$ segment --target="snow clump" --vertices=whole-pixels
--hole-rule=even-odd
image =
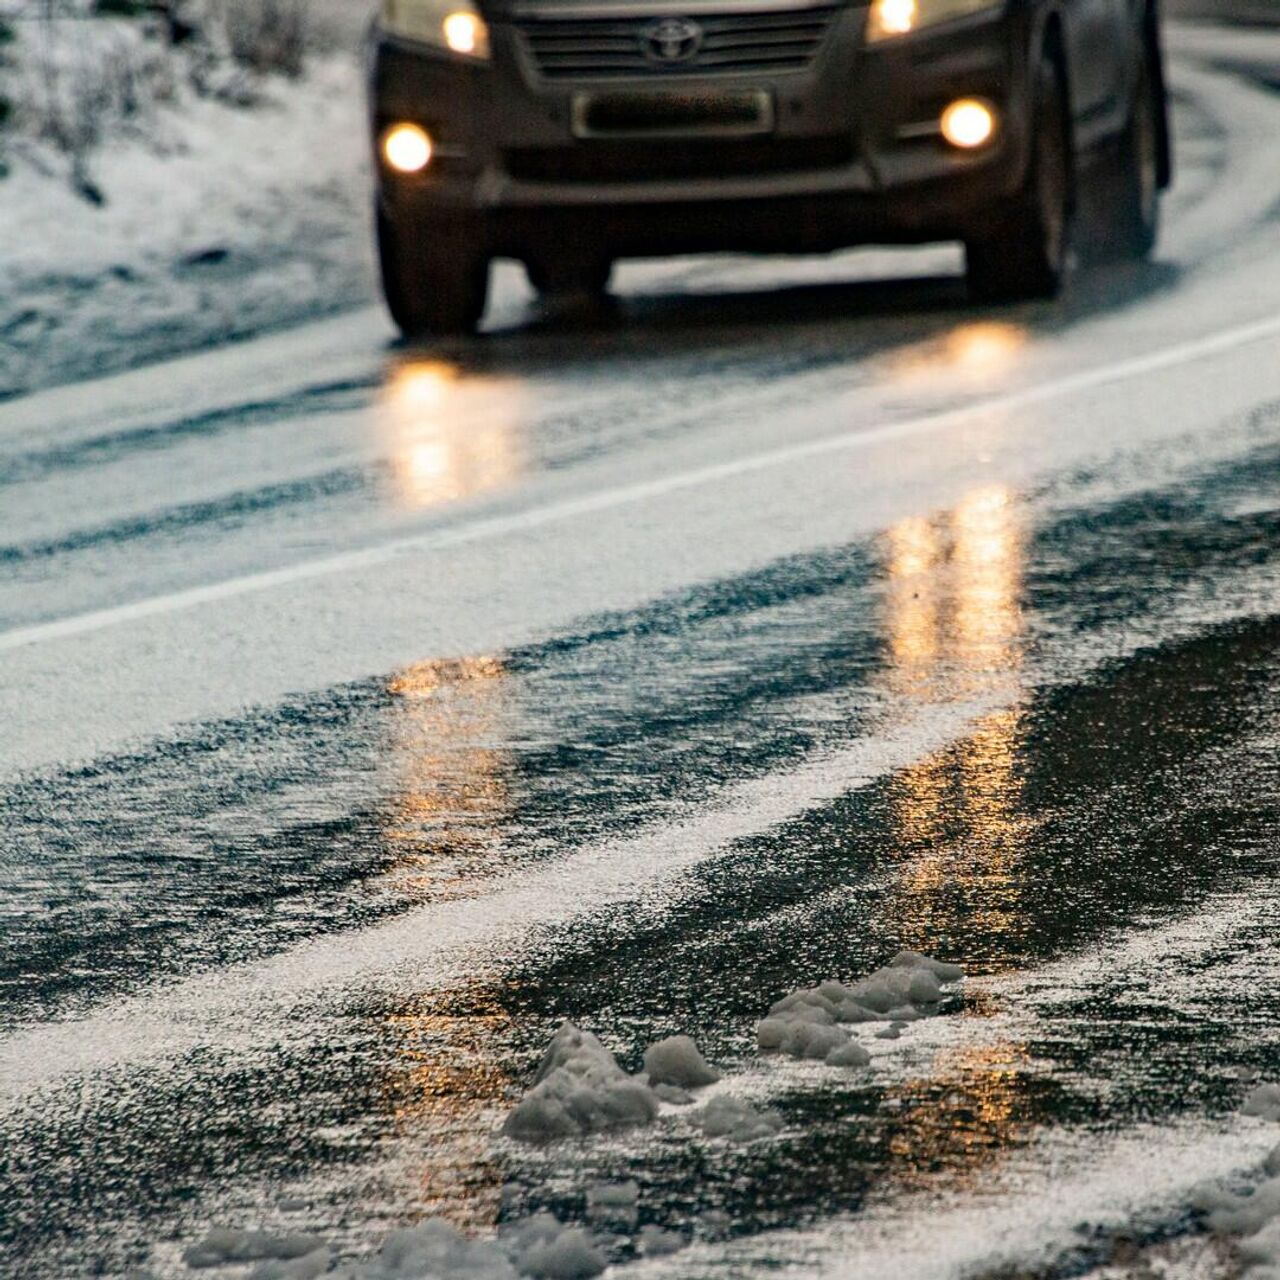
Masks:
[[[816,987],[797,990],[775,1003],[757,1027],[757,1044],[763,1052],[779,1052],[794,1058],[816,1060],[837,1066],[860,1067],[869,1064],[869,1053],[855,1042],[842,1023],[889,1022],[891,1029],[934,1013],[944,994],[942,985],[959,981],[964,976],[960,966],[937,961],[911,951],[903,951],[888,965],[852,986],[829,980]]]
[[[293,1260],[271,1260],[262,1262],[249,1273],[248,1280],[316,1280],[322,1276],[328,1275],[332,1257],[330,1249],[324,1246]]]
[[[1221,1188],[1202,1189],[1197,1195],[1196,1206],[1207,1212],[1207,1222],[1211,1229],[1230,1235],[1245,1236],[1256,1233],[1280,1213],[1280,1178],[1271,1178],[1240,1194]]]
[[[257,1230],[240,1230],[229,1228],[214,1228],[199,1242],[189,1247],[182,1258],[189,1268],[199,1269],[266,1260],[293,1261],[323,1251],[327,1262],[327,1245],[317,1237],[305,1234],[278,1234]]]
[[[442,1280],[516,1280],[518,1273],[506,1254],[493,1242],[467,1239],[448,1223],[438,1219],[430,1219],[417,1226],[392,1232],[372,1258],[341,1269],[335,1274],[339,1280],[419,1280],[423,1277],[438,1277]]]
[[[504,1247],[520,1275],[535,1277],[539,1280],[586,1280],[601,1273],[606,1268],[606,1260],[583,1229],[563,1226],[554,1216],[543,1213],[515,1224],[499,1235],[499,1244]]]
[[[1280,1280],[1280,1148],[1278,1144],[1262,1162],[1266,1178],[1258,1184],[1239,1193],[1220,1186],[1204,1186],[1193,1197],[1194,1206],[1206,1213],[1206,1224],[1213,1231],[1236,1238],[1235,1250],[1244,1265],[1242,1273],[1256,1280]],[[1250,1092],[1242,1107],[1243,1114],[1274,1122],[1280,1121],[1280,1084],[1262,1083]]]
[[[564,1226],[550,1214],[540,1214],[501,1230],[496,1240],[470,1240],[442,1219],[429,1219],[418,1226],[393,1232],[373,1258],[341,1268],[330,1274],[333,1280],[518,1280],[522,1276],[537,1280],[588,1280],[604,1271],[607,1262],[583,1229]]]
[[[653,1092],[660,1101],[676,1106],[687,1106],[692,1104],[695,1100],[693,1093],[686,1089],[670,1084],[660,1083],[653,1086]]]
[[[691,1038],[684,1035],[675,1035],[659,1041],[650,1046],[644,1054],[644,1068],[651,1085],[667,1085],[683,1090],[695,1089],[715,1083],[720,1079],[720,1073],[707,1063]]]
[[[782,1127],[781,1117],[771,1110],[758,1110],[744,1101],[722,1094],[710,1100],[692,1119],[707,1137],[725,1137],[738,1141],[749,1141],[775,1135]]]
[[[654,1224],[650,1224],[642,1228],[637,1239],[638,1252],[644,1257],[663,1257],[679,1251],[686,1243],[684,1237],[677,1232],[668,1231]]]
[[[1280,1084],[1270,1083],[1263,1083],[1254,1088],[1247,1097],[1242,1107],[1243,1115],[1256,1116],[1269,1121],[1280,1121]]]
[[[535,1084],[506,1119],[502,1131],[510,1137],[529,1142],[545,1142],[648,1123],[658,1115],[659,1100],[644,1079],[627,1075],[598,1038],[566,1021],[554,1036],[535,1077]]]
[[[1238,1238],[1235,1248],[1245,1263],[1245,1273],[1258,1279],[1280,1277],[1280,1177],[1272,1176],[1244,1193],[1238,1194],[1224,1188],[1202,1188],[1192,1202],[1207,1214],[1206,1222],[1212,1231]]]

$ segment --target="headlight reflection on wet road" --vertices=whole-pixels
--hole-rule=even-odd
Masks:
[[[1020,905],[1019,874],[1025,830],[1018,759],[1026,717],[1016,698],[1026,634],[1021,605],[1026,550],[1025,525],[1014,494],[1000,485],[974,488],[950,509],[930,518],[913,517],[887,531],[884,621],[889,666],[882,679],[897,698],[916,703],[1015,696],[1013,703],[983,716],[962,743],[919,760],[895,776],[890,794],[890,830],[901,862],[884,904],[888,930],[907,948],[957,955],[963,937],[1017,938],[1030,924]],[[999,1042],[941,1050],[926,1073],[892,1092],[902,1109],[890,1146],[886,1185],[938,1189],[937,1178],[968,1187],[1022,1140],[1030,1128],[1026,1046]],[[984,1009],[966,1004],[964,1017],[983,1017]]]
[[[886,1182],[894,1191],[926,1189],[931,1193],[969,1189],[985,1177],[988,1167],[1028,1134],[1032,1124],[1026,1112],[1024,1082],[1030,1056],[1024,1044],[1000,1041],[995,1044],[963,1046],[938,1052],[927,1074],[914,1077],[888,1095],[902,1105],[897,1124],[888,1142],[890,1158],[886,1168]]]
[[[946,328],[945,332],[901,348],[889,358],[897,379],[938,383],[954,389],[957,380],[973,389],[985,388],[993,379],[1008,373],[1016,364],[1031,336],[1031,331],[1024,325],[1009,321],[980,319],[960,321]]]
[[[432,508],[506,487],[521,478],[526,468],[522,420],[523,389],[516,379],[465,379],[458,367],[443,360],[409,360],[392,368],[381,404],[381,417],[391,463],[391,492],[396,504],[411,509]]]
[[[918,702],[1016,695],[1025,637],[1021,601],[1026,534],[1013,493],[999,486],[972,489],[953,508],[932,519],[914,518],[894,526],[887,535],[885,624],[890,665],[883,679],[896,695]],[[1022,815],[1017,759],[1023,731],[1024,714],[1016,701],[983,717],[963,745],[924,758],[899,774],[891,791],[895,832],[903,861],[894,912],[904,945],[928,951],[979,919],[985,936],[1016,936],[1026,929],[1017,907],[1017,869],[1026,818]]]
[[[386,685],[392,698],[387,717],[388,748],[394,760],[395,793],[388,804],[383,829],[395,892],[413,899],[433,898],[442,893],[477,891],[477,864],[494,855],[515,806],[510,792],[516,757],[502,745],[508,738],[510,712],[503,661],[490,655],[421,662],[396,674]]]
[[[512,733],[507,665],[498,656],[478,655],[425,661],[400,671],[387,682],[386,746],[392,762],[393,789],[381,828],[389,866],[380,883],[398,896],[421,900],[478,892],[484,863],[497,855],[513,810],[514,754],[502,745]],[[512,1020],[494,993],[479,981],[451,991],[420,996],[381,1019],[380,1034],[386,1044],[385,1095],[390,1113],[386,1136],[405,1152],[394,1175],[415,1212],[442,1215],[462,1227],[491,1227],[498,1219],[505,1172],[493,1154],[492,1135],[508,1099],[510,1080],[503,1068],[503,1040]]]
[[[415,1211],[443,1216],[463,1227],[491,1226],[498,1220],[506,1171],[493,1152],[492,1135],[507,1104],[512,1081],[502,1068],[498,1042],[512,1021],[493,998],[480,991],[463,991],[448,998],[424,999],[387,1017],[383,1027],[392,1057],[386,1089],[393,1116],[391,1131],[412,1155],[404,1173]],[[456,1014],[443,1006],[457,1007],[461,996],[469,1008]]]
[[[1022,625],[1020,599],[1024,555],[1022,526],[1013,494],[1004,487],[995,486],[973,489],[954,508],[934,518],[912,517],[891,527],[887,535],[887,583],[884,626],[890,663],[885,680],[892,692],[917,702],[991,694],[1020,666]]]

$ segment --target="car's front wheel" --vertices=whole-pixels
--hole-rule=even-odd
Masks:
[[[985,227],[965,241],[967,278],[971,294],[986,301],[1053,297],[1060,291],[1068,269],[1071,233],[1072,193],[1072,164],[1066,103],[1060,71],[1052,58],[1044,58],[1035,78],[1031,154],[1024,182],[1016,195],[993,209]]]
[[[1136,80],[1129,121],[1113,159],[1107,187],[1108,207],[1103,254],[1112,259],[1143,259],[1152,252],[1158,236],[1159,222],[1161,99],[1160,82],[1150,47],[1145,47]]]
[[[426,224],[413,225],[392,220],[381,208],[377,213],[377,236],[383,293],[392,319],[407,338],[466,334],[474,331],[484,312],[488,294],[489,261],[475,235],[463,226]]]

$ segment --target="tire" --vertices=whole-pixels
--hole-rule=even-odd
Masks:
[[[1101,251],[1104,258],[1111,261],[1140,260],[1149,256],[1155,246],[1159,230],[1160,186],[1160,139],[1162,104],[1160,97],[1160,82],[1153,69],[1151,49],[1144,46],[1144,54],[1136,81],[1129,121],[1110,166],[1110,181],[1106,184],[1107,208]]]
[[[1072,166],[1068,118],[1061,74],[1052,59],[1044,58],[1036,74],[1034,94],[1032,152],[1021,191],[995,208],[982,232],[966,240],[966,275],[971,294],[979,299],[997,301],[1055,297],[1060,292],[1069,269],[1073,205]]]
[[[536,257],[525,260],[526,273],[533,288],[544,297],[573,296],[599,299],[607,294],[614,261],[606,254],[593,254],[579,257]]]
[[[376,223],[380,270],[384,297],[393,321],[407,338],[470,334],[476,329],[487,303],[489,264],[475,237],[463,228],[425,223],[411,229],[393,221],[379,208]]]

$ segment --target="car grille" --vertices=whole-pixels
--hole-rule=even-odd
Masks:
[[[646,33],[654,23],[652,18],[524,20],[519,27],[520,36],[541,76],[552,79],[618,77],[659,73],[664,75],[789,71],[803,68],[813,60],[834,18],[835,6],[776,12],[749,12],[698,16],[697,23],[703,34],[697,53],[682,62],[661,62],[646,52]]]

